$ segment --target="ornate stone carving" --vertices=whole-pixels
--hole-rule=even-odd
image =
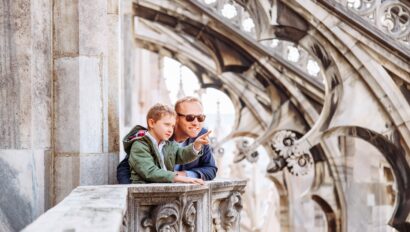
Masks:
[[[176,202],[159,205],[157,206],[151,211],[150,216],[142,220],[142,227],[147,229],[152,232],[179,232],[179,224],[178,222],[180,218],[179,201],[174,201]]]
[[[281,156],[285,158],[287,158],[294,152],[290,149],[287,149],[293,145],[296,139],[296,135],[294,132],[288,131],[280,131],[274,135],[272,146],[277,153]]]
[[[235,27],[239,29],[243,32],[255,38],[256,38],[256,30],[254,21],[249,12],[242,6],[235,1],[229,0],[220,0],[216,1],[208,0],[196,0],[224,18],[228,21]]]
[[[251,150],[251,141],[250,143],[249,139],[244,138],[241,138],[237,140],[236,141],[236,149],[234,153],[235,153],[235,158],[234,162],[238,162],[246,158],[249,162],[253,163],[257,161],[259,156],[259,153],[255,150],[256,151]]]
[[[336,0],[345,6],[349,9],[356,14],[360,16],[368,22],[372,24],[380,30],[389,36],[398,41],[408,48],[410,48],[410,7],[406,5],[399,0],[384,0],[386,1],[378,0]]]
[[[287,160],[286,158],[288,170],[294,175],[298,176],[299,175],[306,175],[311,169],[312,171],[313,163],[313,159],[310,154],[305,153],[300,156],[291,155]]]
[[[173,202],[159,205],[153,208],[149,216],[142,220],[142,227],[146,229],[151,232],[177,232],[182,231],[179,229],[184,229],[183,231],[193,232],[195,229],[195,221],[197,212],[195,206],[194,202],[188,202],[185,204],[183,204],[179,201],[175,201]],[[181,220],[183,228],[180,228]]]
[[[233,231],[235,228],[235,223],[237,223],[239,219],[241,211],[243,207],[242,205],[241,194],[238,192],[234,192],[230,194],[228,198],[218,201],[214,202],[214,212],[212,216],[213,226],[213,231],[218,232]]]
[[[272,159],[272,163],[271,161],[269,165],[268,164],[267,172],[269,173],[273,173],[277,172],[281,170],[285,167],[287,166],[286,160],[281,156],[279,156],[277,157]]]
[[[123,232],[128,231],[128,221],[129,221],[128,217],[128,213],[125,213],[124,215],[122,224],[121,229],[120,231]]]
[[[278,132],[274,135],[273,140],[271,147],[277,153],[278,157],[274,158],[272,162],[268,167],[268,172],[275,172],[283,169],[285,165],[292,174],[297,176],[306,174],[312,169],[313,165],[313,159],[308,149],[303,147],[301,144],[297,144],[297,137],[295,133],[291,131],[284,130]]]
[[[189,202],[186,206],[182,217],[183,223],[186,228],[186,231],[191,232],[193,232],[195,229],[195,221],[197,212],[195,206],[193,202]]]

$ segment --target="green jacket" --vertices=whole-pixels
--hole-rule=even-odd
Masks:
[[[167,169],[168,170],[161,169],[160,164],[160,156],[159,152],[150,139],[145,135],[134,138],[131,142],[129,162],[131,170],[131,180],[133,184],[155,182],[161,183],[162,182],[172,182],[176,173],[173,172],[175,164],[184,164],[192,161],[198,158],[203,152],[196,153],[193,149],[193,144],[182,148],[174,141],[166,141],[166,143],[163,147],[164,163]]]

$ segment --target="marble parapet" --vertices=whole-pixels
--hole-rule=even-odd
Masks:
[[[49,231],[108,231],[112,232],[135,231],[239,231],[240,217],[242,206],[241,196],[245,190],[246,180],[218,179],[213,181],[208,181],[203,185],[181,184],[177,183],[169,184],[114,185],[92,186],[79,186],[68,195],[65,199],[42,215],[35,221],[24,229],[25,232]]]

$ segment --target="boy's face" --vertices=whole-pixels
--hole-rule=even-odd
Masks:
[[[170,115],[163,115],[160,120],[154,121],[154,119],[149,119],[148,122],[150,130],[150,132],[158,141],[159,142],[163,140],[168,140],[172,135],[174,130],[176,118],[174,116]]]

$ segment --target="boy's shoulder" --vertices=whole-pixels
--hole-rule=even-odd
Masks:
[[[142,130],[135,133],[135,134],[128,137],[129,141],[132,145],[133,146],[140,146],[142,145],[147,146],[151,146],[150,140],[146,135],[146,131]]]
[[[129,131],[128,134],[124,137],[122,142],[123,142],[124,151],[125,151],[128,155],[133,144],[138,138],[143,137],[143,135],[145,135],[146,128],[142,126],[138,125],[137,125]]]

